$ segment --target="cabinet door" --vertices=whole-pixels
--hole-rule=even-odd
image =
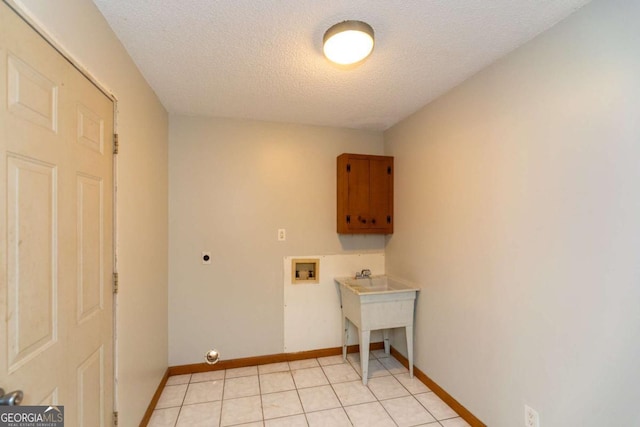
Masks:
[[[356,230],[365,229],[370,227],[370,167],[369,160],[350,158],[349,163],[347,176],[348,182],[348,193],[347,212],[350,217],[348,228],[351,230]]]
[[[369,227],[375,229],[388,229],[392,230],[393,178],[393,158],[381,158],[383,159],[372,158],[369,162],[370,179],[369,192]]]
[[[344,234],[389,234],[393,233],[393,157],[345,153],[337,157],[337,232]]]

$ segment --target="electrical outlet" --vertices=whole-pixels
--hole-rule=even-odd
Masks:
[[[539,414],[533,409],[527,405],[525,403],[525,427],[540,427],[539,418]]]
[[[278,241],[285,241],[286,239],[286,230],[284,229],[278,229]]]
[[[201,252],[201,256],[202,264],[206,265],[210,265],[211,263],[211,253],[206,251]]]

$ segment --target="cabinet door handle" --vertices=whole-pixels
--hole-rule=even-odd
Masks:
[[[376,224],[376,221],[374,217],[371,221],[373,223],[371,224]]]
[[[367,222],[367,220],[363,218],[360,216],[359,215],[358,219],[361,223],[366,224]]]

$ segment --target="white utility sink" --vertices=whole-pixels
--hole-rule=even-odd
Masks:
[[[390,350],[389,339],[389,328],[405,327],[406,332],[407,348],[409,364],[410,377],[413,377],[413,329],[415,300],[419,288],[404,281],[387,276],[372,276],[367,278],[359,278],[347,277],[334,279],[340,286],[340,295],[342,311],[343,329],[343,357],[346,361],[349,323],[353,323],[359,329],[360,355],[363,385],[367,385],[370,337],[371,330],[383,330],[385,352],[389,354]]]

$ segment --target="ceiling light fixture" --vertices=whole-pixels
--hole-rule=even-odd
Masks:
[[[369,56],[374,46],[374,32],[372,27],[368,24],[361,21],[350,20],[341,22],[332,26],[325,32],[323,40],[323,50],[326,57],[333,62],[342,65],[350,65],[361,61]]]

